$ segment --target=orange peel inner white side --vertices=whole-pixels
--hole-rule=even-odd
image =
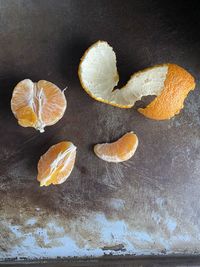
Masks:
[[[167,64],[157,65],[143,70],[133,74],[125,86],[120,89],[113,89],[118,84],[119,78],[116,65],[116,56],[111,46],[106,41],[98,41],[89,48],[87,49],[82,58],[80,63],[78,72],[80,81],[83,88],[90,96],[99,101],[122,108],[129,108],[133,107],[136,101],[140,100],[144,96],[153,95],[157,96],[151,110],[145,113],[145,109],[140,109],[139,111],[146,116],[153,119],[168,119],[172,117],[182,109],[184,100],[190,90],[193,90],[195,86],[195,81],[191,74],[179,66],[174,64]],[[155,107],[161,103],[156,99],[162,97],[161,106]],[[173,101],[173,97],[176,97],[175,101]],[[155,108],[156,112],[151,112]],[[170,108],[166,108],[169,104]],[[165,105],[162,104],[166,101]]]

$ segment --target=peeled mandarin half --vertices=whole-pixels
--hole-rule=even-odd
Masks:
[[[98,144],[94,146],[94,153],[101,159],[108,162],[113,162],[117,163],[118,162],[122,162],[130,159],[134,154],[137,148],[138,144],[138,140],[137,135],[132,132],[129,132],[124,135],[119,139],[116,141],[112,143],[108,143]]]
[[[99,101],[122,108],[129,108],[133,107],[136,101],[141,100],[143,96],[153,95],[157,96],[149,106],[145,109],[139,109],[139,112],[152,119],[160,120],[169,119],[180,112],[183,107],[184,101],[189,91],[195,89],[195,81],[191,74],[177,65],[173,64],[167,64],[157,65],[143,70],[133,74],[125,86],[120,89],[113,89],[118,84],[119,78],[116,65],[116,56],[111,46],[106,41],[98,41],[89,48],[87,49],[82,58],[80,63],[78,72],[80,81],[83,88],[90,96]]]
[[[13,113],[17,119],[19,124],[24,127],[33,127],[41,132],[44,132],[44,127],[49,126],[54,124],[63,117],[66,107],[66,99],[64,93],[57,86],[50,82],[43,80],[37,82],[33,82],[29,79],[25,79],[17,84],[13,92],[11,102],[11,108]]]
[[[41,157],[38,163],[38,174],[37,179],[40,183],[40,186],[47,186],[51,184],[60,184],[66,181],[66,180],[69,176],[73,170],[76,156],[76,148],[73,143],[67,141],[63,141],[49,148],[49,150],[43,155]]]

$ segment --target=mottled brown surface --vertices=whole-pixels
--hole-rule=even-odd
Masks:
[[[193,266],[195,267],[199,266],[200,261],[199,256],[194,256],[190,257],[180,256],[175,257],[163,256],[133,257],[129,256],[125,257],[108,256],[95,259],[80,259],[82,258],[77,259],[53,260],[48,260],[48,262],[43,262],[42,266],[47,267],[88,267],[92,266],[99,267],[114,267],[118,266],[123,267],[157,267],[161,266],[166,267],[170,267],[174,266],[185,267]],[[34,261],[36,262],[29,262],[29,267],[37,267],[41,266],[41,263],[41,262]],[[17,267],[16,263],[12,263],[14,264],[9,264],[10,267]],[[23,264],[22,260],[19,264]]]
[[[20,0],[0,0],[0,60],[0,150],[0,258],[14,257],[14,247],[20,257],[42,257],[46,255],[39,249],[55,248],[61,245],[66,247],[66,256],[68,256],[67,244],[60,244],[59,237],[68,236],[74,240],[79,248],[92,249],[101,248],[114,250],[114,246],[123,253],[127,246],[126,241],[133,245],[130,254],[173,253],[200,253],[199,243],[200,239],[199,205],[200,191],[200,96],[199,92],[200,54],[200,45],[198,11],[195,5],[190,3],[186,6],[180,6],[167,1],[135,1],[86,1]],[[186,100],[184,110],[176,117],[169,121],[153,121],[145,118],[136,111],[137,106],[144,106],[148,99],[138,103],[136,108],[125,110],[97,102],[88,96],[80,86],[77,74],[79,60],[86,48],[98,39],[105,40],[112,45],[118,56],[118,68],[121,79],[120,84],[124,84],[132,73],[141,69],[158,63],[171,62],[181,65],[192,73],[197,79],[197,87]],[[10,109],[10,100],[13,87],[23,78],[29,78],[34,81],[45,79],[53,82],[61,88],[69,87],[66,91],[68,107],[62,120],[41,134],[33,129],[19,127]],[[67,182],[59,186],[51,186],[47,188],[40,188],[36,178],[36,166],[40,156],[52,145],[63,140],[71,140],[78,148],[76,166]],[[98,159],[92,152],[92,145],[101,142],[115,140],[126,132],[134,129],[139,138],[139,146],[134,158],[123,164],[109,164]],[[101,227],[92,219],[99,213],[111,222],[123,221],[127,228],[123,237],[117,232],[106,239],[102,234]],[[28,236],[32,236],[36,241],[23,246],[23,240]],[[61,231],[56,231],[47,224],[53,220]],[[151,241],[140,239],[141,233],[151,235]],[[9,227],[14,227],[23,233],[19,238]],[[46,230],[49,242],[45,242],[40,232]],[[170,224],[168,219],[176,221],[176,226]],[[37,253],[32,255],[33,248],[38,248]],[[34,223],[29,223],[29,219],[34,219]],[[139,238],[134,237],[140,232]]]

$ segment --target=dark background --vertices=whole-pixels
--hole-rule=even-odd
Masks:
[[[40,206],[44,213],[36,215],[46,222],[43,218],[57,214],[66,217],[77,217],[81,212],[100,211],[115,220],[115,215],[109,213],[104,203],[112,196],[124,197],[127,202],[126,189],[135,186],[133,178],[139,183],[139,188],[146,188],[142,178],[147,171],[151,179],[150,188],[155,188],[155,176],[158,184],[162,185],[165,196],[180,204],[179,208],[183,218],[188,215],[188,220],[195,218],[194,223],[198,221],[200,210],[197,204],[199,200],[199,169],[194,167],[199,158],[200,118],[199,78],[200,66],[200,13],[197,1],[109,1],[73,0],[69,1],[39,0],[0,0],[0,150],[0,215],[4,221],[13,221],[13,224],[23,224],[23,220],[34,214],[34,206]],[[116,54],[121,86],[126,83],[132,73],[155,64],[171,62],[181,65],[193,74],[197,83],[196,90],[190,94],[186,101],[186,107],[179,115],[170,121],[158,122],[149,120],[137,113],[136,107],[145,105],[150,99],[146,97],[132,109],[124,110],[97,102],[88,96],[80,86],[77,73],[80,58],[88,47],[98,40],[105,40],[113,47]],[[43,135],[32,129],[19,127],[10,109],[10,102],[12,91],[17,82],[28,77],[34,81],[45,79],[53,82],[62,89],[68,87],[66,93],[68,107],[62,120],[55,125],[47,128]],[[138,135],[140,142],[139,149],[130,165],[135,169],[143,171],[133,177],[131,168],[124,170],[126,180],[117,181],[114,176],[109,183],[101,180],[107,169],[92,153],[92,147],[95,143],[114,140],[126,132],[133,129]],[[79,148],[75,169],[67,182],[59,187],[40,188],[36,180],[37,170],[36,166],[40,156],[53,144],[66,139],[72,141]],[[186,145],[191,148],[188,157],[179,159],[175,168],[169,173],[171,159],[178,153],[184,153]],[[6,234],[7,243],[1,249],[11,249],[13,238]],[[140,195],[132,201],[140,206]],[[133,208],[130,203],[129,208]]]

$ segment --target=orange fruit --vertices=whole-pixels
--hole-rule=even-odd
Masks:
[[[111,46],[106,41],[98,41],[86,50],[80,62],[78,72],[80,82],[84,90],[93,98],[98,101],[122,108],[130,108],[134,106],[136,102],[145,96],[152,95],[158,96],[153,102],[144,109],[139,109],[139,112],[147,117],[158,120],[168,119],[179,113],[183,106],[184,101],[189,91],[195,89],[195,81],[191,74],[177,65],[173,64],[164,64],[158,65],[139,71],[131,76],[128,82],[120,89],[115,89],[119,81],[119,77],[116,65],[116,56]]]
[[[161,91],[160,95],[155,98],[146,108],[141,108],[137,110],[141,113],[148,118],[158,120],[162,120],[169,119],[180,112],[180,111],[184,106],[184,101],[187,96],[189,92],[195,88],[195,81],[192,75],[180,66],[173,64],[168,64],[168,70],[162,91]]]
[[[74,166],[76,155],[76,148],[73,143],[72,143],[68,141],[64,141],[50,147],[46,153],[42,155],[38,163],[38,174],[37,179],[40,183],[40,186],[47,186],[51,184],[60,184],[66,181],[67,177],[68,178],[72,171]]]
[[[29,79],[25,79],[17,84],[13,92],[11,102],[11,108],[13,113],[17,119],[19,124],[24,127],[33,127],[41,132],[44,132],[44,127],[49,126],[54,124],[61,119],[64,114],[66,107],[66,99],[63,92],[54,84],[45,80],[41,80],[37,82],[33,82]]]
[[[131,158],[134,154],[137,148],[138,144],[138,140],[137,135],[132,132],[129,132],[124,135],[119,139],[116,141],[112,143],[108,143],[98,144],[94,146],[94,151],[97,156],[101,159],[108,162],[122,162],[127,160]]]

